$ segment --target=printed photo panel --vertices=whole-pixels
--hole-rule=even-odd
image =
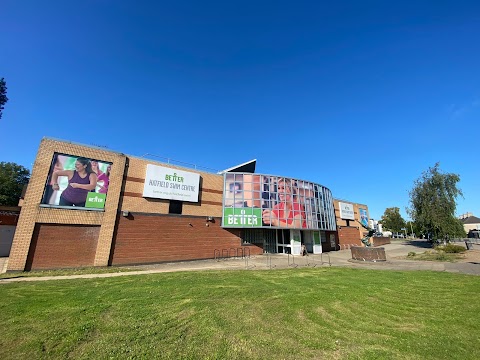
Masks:
[[[105,205],[110,181],[110,175],[112,167],[112,163],[100,160],[65,154],[55,153],[53,157],[52,162],[41,202],[43,206],[61,207],[72,209],[97,210],[103,210]]]

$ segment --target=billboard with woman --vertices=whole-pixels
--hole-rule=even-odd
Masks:
[[[42,206],[46,206],[70,208],[74,209],[103,210],[106,200],[109,185],[111,168],[112,164],[108,162],[65,154],[55,153],[53,158],[52,163],[42,199]]]
[[[335,219],[332,196],[330,190],[321,185],[297,179],[259,174],[233,173],[224,174],[223,227],[250,227],[279,228],[335,230]]]

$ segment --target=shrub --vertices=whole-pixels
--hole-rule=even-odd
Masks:
[[[451,244],[447,244],[443,249],[444,252],[447,253],[461,253],[466,251],[466,250],[463,246]]]
[[[440,253],[434,256],[434,260],[439,261],[448,261],[452,259],[444,253]]]
[[[408,257],[415,257],[416,256],[416,252],[412,252],[414,251],[410,252],[409,252],[407,256]]]

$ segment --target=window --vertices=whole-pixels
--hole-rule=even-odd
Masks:
[[[263,245],[264,235],[264,233],[262,229],[246,229],[243,231],[242,242],[244,244],[250,244]]]
[[[169,209],[169,214],[182,214],[183,203],[182,201],[174,200],[170,200]]]

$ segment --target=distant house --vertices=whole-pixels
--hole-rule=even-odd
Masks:
[[[480,218],[479,218],[475,216],[474,217],[472,213],[468,213],[461,215],[459,218],[463,225],[465,230],[467,233],[471,230],[480,230]]]

